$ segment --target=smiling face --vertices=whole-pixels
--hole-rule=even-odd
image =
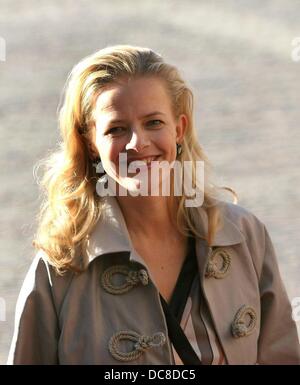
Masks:
[[[128,166],[131,161],[139,160],[150,161],[154,160],[172,162],[176,159],[176,143],[182,142],[187,120],[186,116],[182,114],[177,120],[172,110],[171,99],[167,92],[164,82],[157,77],[142,77],[130,79],[123,79],[106,87],[97,98],[94,112],[95,126],[93,142],[100,155],[103,167],[107,174],[124,186],[118,167],[120,154],[127,154]],[[112,164],[117,172],[112,172]]]

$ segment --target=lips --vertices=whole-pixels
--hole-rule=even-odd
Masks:
[[[144,162],[145,163],[149,166],[150,165],[152,161],[157,161],[160,155],[152,155],[150,156],[139,157],[133,158],[129,158],[127,161],[127,165],[134,161]]]

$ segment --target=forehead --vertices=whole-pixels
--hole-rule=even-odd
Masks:
[[[143,77],[145,78],[124,79],[105,87],[97,97],[95,109],[97,114],[102,114],[125,113],[133,110],[140,113],[147,113],[149,109],[156,110],[170,110],[171,106],[171,101],[165,85],[163,81],[154,77]]]

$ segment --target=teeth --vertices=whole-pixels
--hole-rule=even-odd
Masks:
[[[149,165],[150,165],[151,162],[157,158],[155,157],[150,157],[146,158],[140,159],[137,161],[146,162],[148,166]]]

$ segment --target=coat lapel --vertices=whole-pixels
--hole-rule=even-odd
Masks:
[[[88,259],[88,263],[92,262],[95,258],[108,253],[129,252],[129,260],[137,262],[147,267],[141,256],[135,251],[130,238],[122,212],[115,197],[106,197],[104,203],[101,217],[88,239],[86,252]],[[219,282],[214,282],[214,280],[207,281],[205,275],[208,259],[210,249],[205,239],[205,234],[207,234],[208,222],[206,211],[203,209],[199,209],[199,222],[198,226],[199,232],[203,234],[203,238],[196,237],[196,251],[201,287],[205,298],[209,307],[211,317],[228,362],[232,362],[232,359],[236,360],[235,347],[233,339],[228,342],[223,340],[224,332],[223,327],[224,321],[221,313],[216,311],[215,303],[212,306],[211,302],[218,302],[223,298],[215,298],[214,294],[216,286]],[[225,210],[222,217],[223,219],[222,225],[217,231],[211,248],[216,248],[221,247],[230,248],[245,241],[245,237],[235,224],[228,217]],[[224,290],[217,295],[222,295],[226,301],[227,292]],[[226,309],[228,319],[232,316],[231,309]],[[223,204],[219,208],[224,209]],[[148,270],[151,280],[151,272]]]

